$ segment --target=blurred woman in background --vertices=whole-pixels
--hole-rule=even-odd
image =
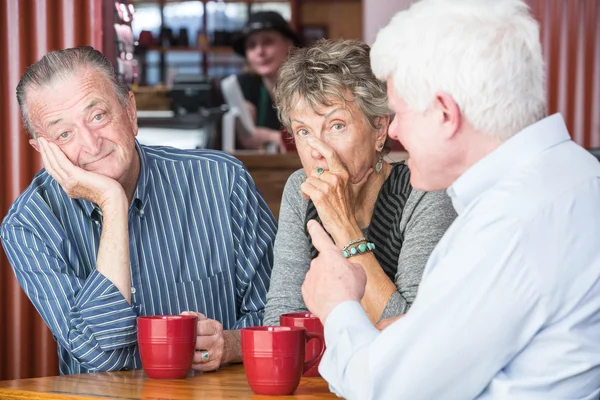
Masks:
[[[291,48],[300,45],[300,41],[289,25],[280,14],[272,11],[265,11],[252,14],[233,46],[235,51],[246,58],[250,71],[237,76],[249,110],[255,122],[257,128],[254,135],[237,135],[238,141],[242,147],[249,149],[258,149],[269,143],[277,144],[280,152],[296,149],[291,140],[284,140],[284,134],[273,101],[273,90],[277,77],[277,72],[287,57]]]

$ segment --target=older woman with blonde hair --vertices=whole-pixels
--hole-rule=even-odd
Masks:
[[[410,172],[405,162],[390,163],[385,160],[387,135],[390,118],[385,87],[371,72],[368,46],[356,40],[321,40],[311,47],[294,50],[279,71],[275,94],[280,119],[294,138],[303,167],[289,178],[284,190],[274,251],[274,265],[264,318],[264,325],[278,324],[280,314],[306,310],[300,289],[312,259],[318,255],[305,228],[311,218],[320,222],[343,254],[363,267],[367,276],[367,287],[361,303],[373,323],[405,314],[414,301],[425,264],[432,250],[456,216],[446,192],[426,192],[415,190],[410,185]]]

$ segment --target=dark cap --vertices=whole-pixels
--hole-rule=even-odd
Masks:
[[[252,34],[260,31],[271,30],[277,31],[286,37],[292,40],[295,46],[300,47],[300,39],[285,20],[279,13],[272,11],[262,11],[250,15],[248,21],[241,31],[236,37],[233,42],[233,49],[239,54],[245,57],[245,44],[248,37]]]

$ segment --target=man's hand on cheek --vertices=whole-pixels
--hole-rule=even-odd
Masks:
[[[117,201],[126,200],[125,194],[121,185],[116,181],[103,175],[87,171],[74,165],[61,150],[57,145],[43,138],[39,138],[37,141],[44,167],[51,176],[58,182],[69,197],[73,198],[86,200],[94,203],[103,208],[109,202],[115,200]]]

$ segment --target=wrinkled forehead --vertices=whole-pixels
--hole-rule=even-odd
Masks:
[[[25,99],[29,109],[31,107],[30,103],[41,97],[49,96],[54,97],[76,97],[80,92],[92,89],[102,92],[110,93],[112,88],[110,83],[104,73],[95,69],[82,67],[71,71],[66,71],[55,74],[52,78],[41,84],[36,83],[32,83],[25,88]]]
[[[30,126],[38,133],[44,133],[50,122],[55,121],[67,122],[79,117],[95,105],[105,108],[118,101],[115,92],[102,74],[84,71],[65,74],[60,77],[55,77],[52,81],[40,86],[33,86],[25,91],[25,108]]]
[[[93,93],[93,94],[108,101],[116,97],[111,84],[102,72],[87,68],[58,74],[45,84],[39,85],[34,84],[27,88],[25,92],[25,101],[27,105],[27,109],[29,113],[40,107],[44,108],[58,105],[63,106],[71,103],[77,99]]]
[[[335,111],[343,111],[353,116],[362,114],[358,108],[354,96],[348,91],[343,89],[338,91],[324,92],[313,92],[304,94],[300,93],[295,93],[292,98],[291,104],[290,115],[304,113],[313,113],[325,117]]]

